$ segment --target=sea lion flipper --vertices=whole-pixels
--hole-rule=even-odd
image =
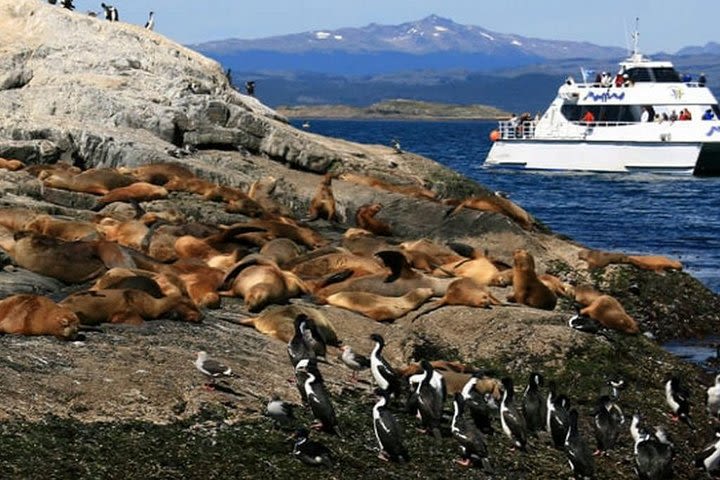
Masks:
[[[459,242],[448,242],[446,245],[452,250],[459,255],[467,258],[471,259],[476,257],[476,252],[475,248],[467,244]]]
[[[317,285],[317,289],[323,288],[329,285],[341,282],[349,278],[353,275],[354,271],[351,269],[345,269],[340,271],[332,273],[322,278]]]

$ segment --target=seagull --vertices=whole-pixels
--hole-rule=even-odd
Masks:
[[[366,357],[360,354],[354,353],[349,345],[343,345],[342,350],[341,361],[353,371],[351,378],[352,380],[356,381],[357,377],[357,372],[363,370],[370,368],[370,360]]]
[[[154,12],[150,10],[149,14],[149,18],[144,27],[145,29],[153,31],[155,22],[154,19]]]
[[[197,352],[197,357],[194,363],[198,370],[205,375],[211,378],[211,384],[206,384],[210,389],[214,384],[214,380],[220,378],[228,377],[232,376],[232,369],[212,359],[208,358],[207,353],[204,351]]]

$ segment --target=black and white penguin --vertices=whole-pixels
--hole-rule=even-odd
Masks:
[[[593,478],[595,469],[594,459],[587,444],[580,434],[578,428],[578,413],[576,409],[571,409],[569,413],[569,428],[564,443],[566,453],[574,478],[578,480],[588,480]]]
[[[482,433],[493,435],[494,431],[492,424],[492,416],[493,410],[497,411],[497,406],[490,395],[493,405],[489,404],[484,395],[480,394],[476,389],[476,385],[479,379],[485,376],[484,372],[478,371],[473,374],[463,387],[461,394],[463,398],[465,406],[470,413],[476,427],[480,429]]]
[[[534,372],[530,374],[527,386],[523,394],[522,405],[522,410],[526,423],[528,432],[533,434],[537,431],[545,430],[546,420],[546,400],[540,391],[540,387],[544,385],[544,380],[541,374]]]
[[[274,396],[268,401],[265,412],[265,415],[273,420],[275,424],[281,427],[287,427],[293,424],[295,419],[294,414],[294,405],[281,400],[278,396]]]
[[[320,443],[309,439],[309,431],[303,428],[297,431],[295,437],[296,441],[292,452],[294,456],[304,463],[311,466],[324,466],[328,467],[332,466],[332,453],[327,447]]]
[[[408,380],[411,390],[415,390],[424,377],[427,367],[431,372],[430,384],[437,392],[443,404],[447,396],[447,391],[445,379],[441,373],[432,367],[430,363],[424,360],[420,362],[424,372],[410,376]]]
[[[115,6],[104,4],[106,3],[101,3],[101,7],[102,7],[105,13],[105,19],[111,21],[119,21],[119,16],[118,11]]]
[[[73,5],[73,1],[75,0],[61,0],[60,3],[61,6],[66,9],[71,10],[75,10],[75,6]]]
[[[613,400],[616,402],[620,399],[620,392],[625,389],[626,385],[625,381],[622,379],[616,378],[607,380],[606,384],[610,390],[608,394],[611,398]]]
[[[637,472],[640,480],[661,480],[673,478],[672,466],[673,448],[671,444],[662,441],[639,425],[640,418],[638,414],[634,415],[631,423],[630,430],[634,443],[634,450],[636,457]]]
[[[466,418],[464,413],[465,407],[465,402],[462,393],[459,392],[455,394],[453,403],[454,411],[451,423],[451,432],[453,437],[457,440],[460,445],[462,459],[457,461],[460,465],[468,467],[474,462],[479,462],[488,471],[488,451],[482,434],[473,421]]]
[[[704,449],[695,456],[695,467],[704,469],[709,477],[714,472],[720,470],[720,430],[716,429],[714,438],[712,443],[708,444]]]
[[[375,392],[379,399],[373,408],[373,423],[375,435],[380,448],[379,458],[388,461],[406,462],[410,460],[409,454],[403,443],[401,429],[395,417],[387,408],[388,400],[388,393],[378,388]]]
[[[569,427],[569,399],[564,395],[556,396],[556,390],[555,383],[551,382],[549,386],[549,390],[546,403],[547,415],[547,422],[546,426],[547,430],[551,435],[554,447],[558,449],[562,449],[564,445],[564,441]]]
[[[585,333],[596,334],[600,333],[602,329],[602,325],[593,319],[589,317],[576,314],[569,319],[568,324],[571,328]]]
[[[317,381],[323,382],[324,381],[315,359],[302,359],[297,363],[295,370],[296,383],[298,390],[303,402],[307,404],[307,398],[305,390],[305,383],[308,377],[308,372],[313,374]]]
[[[371,334],[370,337],[375,343],[375,344],[370,356],[370,366],[373,377],[378,387],[381,389],[397,396],[399,394],[401,384],[398,375],[381,354],[385,344],[383,337],[378,334]]]
[[[335,410],[330,400],[329,394],[323,382],[316,377],[312,371],[308,370],[307,366],[303,363],[299,363],[295,370],[303,372],[307,375],[304,385],[305,394],[313,415],[317,422],[310,427],[322,430],[332,434],[340,434]]]
[[[304,341],[308,348],[312,349],[318,361],[326,362],[327,347],[324,340],[318,331],[316,326],[314,320],[301,313],[302,320],[300,323],[299,328],[302,333]]]
[[[287,349],[289,357],[293,367],[296,367],[299,361],[303,359],[316,359],[315,350],[306,343],[304,324],[305,326],[308,318],[305,314],[298,314],[294,320],[294,334],[288,344]]]
[[[420,362],[423,369],[423,377],[408,401],[408,408],[412,413],[416,413],[420,420],[422,428],[426,431],[430,431],[436,438],[440,438],[441,434],[439,428],[442,418],[442,413],[443,403],[440,392],[433,386],[431,382],[434,370],[430,362],[424,360]]]
[[[665,395],[666,401],[672,412],[671,416],[674,421],[682,420],[685,423],[692,429],[695,429],[690,418],[690,408],[689,391],[681,384],[678,376],[674,376],[665,383]]]
[[[713,386],[709,387],[706,391],[706,407],[709,414],[717,418],[720,417],[720,375],[715,376],[715,382]]]
[[[502,379],[504,390],[502,400],[500,407],[500,418],[503,431],[512,441],[514,446],[522,450],[526,450],[527,440],[527,429],[525,420],[514,404],[514,385],[511,378],[507,377]]]
[[[351,380],[357,380],[357,372],[370,368],[370,360],[366,357],[360,354],[355,353],[349,345],[344,345],[342,348],[341,360],[346,366],[352,370]]]
[[[206,351],[197,351],[197,357],[194,363],[196,369],[211,379],[211,383],[205,385],[207,388],[213,388],[215,384],[215,380],[222,378],[229,377],[233,375],[231,368],[218,362],[215,360],[208,357]]]
[[[594,423],[593,424],[597,446],[597,450],[593,453],[596,455],[602,455],[614,447],[621,429],[624,419],[622,412],[618,413],[619,408],[611,397],[606,394],[598,398],[596,409],[593,414]]]
[[[154,13],[155,12],[151,11],[149,13],[149,17],[144,27],[145,29],[153,31],[154,29],[155,22],[154,17]]]

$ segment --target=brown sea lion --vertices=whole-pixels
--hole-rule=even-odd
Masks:
[[[603,295],[602,293],[598,291],[593,287],[589,285],[579,285],[572,288],[572,294],[576,302],[583,306],[588,306],[599,297]]]
[[[433,290],[429,288],[420,288],[412,290],[403,296],[395,297],[388,297],[366,292],[342,292],[336,293],[325,298],[326,302],[331,305],[360,313],[377,321],[393,321],[416,309],[426,301],[433,295]]]
[[[309,317],[314,323],[323,340],[328,345],[338,346],[342,343],[338,338],[337,332],[331,322],[320,310],[302,305],[287,305],[285,306],[275,306],[269,307],[260,315],[256,317],[239,320],[237,323],[248,326],[253,326],[257,331],[287,343],[291,340],[295,333],[294,320],[299,314],[303,314]]]
[[[125,288],[129,288],[125,280],[141,277],[147,278],[157,285],[163,296],[176,297],[187,295],[184,283],[178,276],[170,273],[163,273],[148,271],[139,269],[113,268],[106,272],[96,280],[89,290],[99,290]],[[152,295],[158,297],[149,291],[145,290]]]
[[[27,208],[19,208],[9,207],[7,208],[0,208],[0,226],[4,226],[13,232],[17,232],[25,230],[25,225],[30,222],[40,214],[40,213]]]
[[[369,231],[375,235],[388,236],[392,235],[390,225],[374,217],[384,207],[378,203],[373,204],[367,204],[359,207],[356,213],[355,219],[357,227]]]
[[[436,200],[436,194],[432,191],[418,185],[397,185],[388,183],[374,177],[350,173],[343,173],[338,177],[342,180],[361,185],[368,186],[390,192],[431,200]]]
[[[602,295],[598,297],[587,306],[580,310],[580,315],[585,315],[595,320],[605,327],[631,334],[635,334],[639,332],[639,328],[635,320],[627,314],[622,306],[614,297],[607,295]]]
[[[513,281],[513,293],[508,297],[508,301],[519,303],[535,308],[550,310],[555,308],[557,301],[556,295],[544,284],[539,280],[535,271],[535,266],[534,259],[530,253],[523,249],[519,249],[514,252]]]
[[[379,274],[386,273],[387,269],[373,258],[360,256],[347,252],[334,252],[313,258],[298,264],[292,268],[292,272],[304,278],[317,278],[343,270],[352,270],[354,276],[360,276],[370,274]]]
[[[269,241],[262,246],[259,253],[275,262],[279,267],[284,268],[288,264],[301,255],[302,249],[292,240],[285,238],[278,238]]]
[[[530,214],[513,202],[499,195],[495,194],[482,197],[474,197],[463,199],[449,215],[454,215],[463,208],[499,213],[515,221],[519,226],[525,230],[533,230],[534,222]],[[445,203],[454,204],[453,200]]]
[[[255,258],[243,260],[231,268],[225,276],[223,283],[225,290],[221,295],[242,297],[248,310],[255,313],[270,304],[281,304],[304,293],[309,293],[309,289],[303,281],[293,273],[282,270],[273,262],[255,257]]]
[[[487,285],[501,287],[506,287],[512,285],[513,279],[513,268],[503,270],[499,271],[490,281]]]
[[[341,241],[341,246],[353,254],[361,256],[370,257],[380,251],[391,249],[395,247],[389,243],[387,239],[375,237],[371,232],[363,229],[353,227],[346,230]]]
[[[312,221],[319,218],[323,218],[329,221],[337,221],[335,199],[333,193],[331,184],[332,180],[332,175],[326,172],[314,196],[311,201],[307,220]]]
[[[100,275],[108,268],[119,267],[134,268],[135,264],[129,256],[115,243],[104,241],[81,241],[69,242],[29,232],[22,232],[15,235],[15,243],[8,252],[15,264],[30,271],[58,279],[66,283],[82,283]]]
[[[98,205],[104,205],[115,202],[129,202],[133,201],[142,202],[162,199],[167,198],[168,192],[164,187],[145,182],[137,182],[125,187],[116,188],[98,199]]]
[[[564,282],[557,277],[553,275],[545,273],[547,274],[538,275],[538,279],[547,287],[557,296],[568,297],[572,297],[573,293],[573,288],[571,285]]]
[[[502,305],[502,302],[485,289],[485,285],[478,282],[471,278],[459,278],[450,283],[444,296],[440,299],[434,302],[427,308],[413,318],[413,322],[421,316],[425,315],[446,305],[455,305],[479,308],[488,308],[493,305]]]
[[[578,258],[587,262],[589,269],[603,268],[610,264],[627,263],[627,255],[617,252],[605,252],[597,250],[587,249],[583,249],[578,252]]]
[[[190,300],[182,297],[177,298],[169,297],[155,298],[143,291],[131,289],[125,290],[110,289],[102,290],[81,292],[70,295],[59,304],[75,312],[83,325],[97,325],[101,323],[123,323],[137,325],[141,324],[145,320],[158,319],[162,317],[176,317],[181,320],[191,322],[198,322],[202,319],[200,312]]]
[[[169,191],[182,191],[202,195],[206,200],[229,203],[249,199],[248,195],[240,189],[219,185],[196,177],[190,178],[186,178],[174,177],[163,186]]]
[[[245,249],[238,249],[230,253],[224,253],[212,247],[207,241],[188,235],[179,237],[175,242],[175,249],[179,259],[197,258],[201,260],[211,267],[223,270],[229,269],[249,252]]]
[[[139,220],[120,221],[109,217],[100,220],[97,224],[97,228],[105,239],[139,251],[143,251],[143,242],[151,229],[145,223]]]
[[[313,229],[304,226],[292,224],[281,220],[256,220],[237,224],[227,227],[228,230],[239,229],[241,230],[250,227],[263,231],[262,236],[266,237],[268,240],[276,238],[288,238],[296,243],[313,249],[327,245],[330,242]],[[235,238],[248,238],[255,233],[239,233]],[[266,243],[267,240],[261,243]]]
[[[27,166],[24,171],[35,177],[42,179],[45,178],[55,172],[63,172],[63,173],[76,175],[83,172],[81,169],[68,163],[62,162],[58,162],[54,164],[36,164]]]
[[[659,272],[670,269],[677,270],[682,270],[683,266],[681,262],[662,256],[657,256],[653,255],[645,256],[627,255],[627,262],[639,268]]]
[[[51,300],[45,297],[27,294],[9,296],[0,302],[0,333],[5,334],[34,335],[52,335],[61,339],[71,340],[76,338],[80,324],[78,317],[68,308],[56,304]]]
[[[22,162],[18,160],[10,159],[0,158],[0,169],[3,169],[11,171],[16,171],[21,169],[25,167],[25,166]]]
[[[120,173],[117,170],[108,168],[101,168],[99,169],[91,169],[75,175],[66,171],[56,171],[43,179],[44,186],[78,192],[82,192],[99,195],[106,195],[111,191],[118,188],[125,187],[137,182],[134,178]]]
[[[266,212],[272,216],[282,216],[286,217],[291,215],[290,210],[286,207],[273,199],[272,195],[276,188],[279,182],[275,177],[269,176],[265,176],[254,181],[250,186],[248,190],[248,196],[260,205]]]
[[[45,214],[40,214],[24,225],[23,229],[35,232],[44,235],[68,241],[87,240],[93,240],[97,239],[99,235],[97,226],[93,223],[80,221],[59,219]]]
[[[400,244],[400,247],[404,252],[410,264],[415,268],[428,272],[430,272],[442,265],[462,260],[463,258],[451,249],[433,242],[427,239],[421,239],[413,241],[407,241]]]
[[[140,181],[162,186],[174,178],[194,178],[195,174],[186,167],[178,163],[157,163],[153,164],[142,165],[134,168],[118,168],[119,172],[131,175]]]
[[[441,277],[454,276],[458,276],[467,278],[471,278],[478,283],[485,285],[489,285],[494,278],[498,275],[499,271],[489,259],[481,257],[456,261],[448,264],[442,265],[433,271],[433,275]]]
[[[440,360],[430,362],[436,370],[443,375],[445,382],[448,395],[452,395],[461,391],[471,377],[472,373],[474,369],[462,363]],[[499,379],[484,375],[479,378],[475,388],[477,392],[483,395],[490,395],[497,401],[501,400],[503,391],[502,383]],[[419,363],[413,363],[395,370],[400,375],[407,378],[413,375],[421,373],[422,369]]]

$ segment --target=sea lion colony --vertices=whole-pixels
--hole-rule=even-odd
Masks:
[[[574,287],[549,274],[537,275],[534,257],[525,250],[516,250],[511,266],[463,244],[440,245],[428,239],[407,240],[401,244],[374,235],[389,235],[388,224],[373,217],[383,208],[378,204],[362,206],[357,216],[362,230],[333,223],[335,230],[347,233],[337,242],[324,237],[307,223],[294,218],[268,194],[260,195],[258,185],[246,193],[242,188],[214,184],[198,177],[180,164],[145,165],[134,169],[93,169],[83,172],[63,164],[24,167],[20,162],[2,159],[0,166],[19,175],[33,175],[47,188],[58,188],[97,195],[97,210],[112,202],[129,202],[136,210],[135,218],[96,213],[91,221],[66,220],[28,209],[0,208],[0,245],[16,266],[72,284],[87,286],[57,303],[37,295],[13,295],[0,302],[0,332],[9,334],[50,335],[73,340],[81,329],[106,322],[136,324],[162,317],[200,323],[203,308],[218,308],[225,296],[242,298],[247,311],[261,314],[236,321],[286,343],[296,366],[300,395],[320,403],[312,408],[319,429],[337,433],[340,429],[315,360],[325,357],[325,345],[341,346],[335,328],[319,309],[304,305],[275,306],[303,296],[307,303],[350,309],[376,321],[409,321],[447,304],[500,309],[512,306],[498,299],[497,289],[513,287],[507,301],[552,311],[561,296],[576,302],[597,330],[612,329],[631,334],[640,332],[637,321],[628,315],[616,299],[582,286]],[[436,433],[443,422],[435,408],[422,407],[428,400],[442,405],[446,398],[437,399],[432,379],[442,378],[444,392],[456,395],[451,431],[461,444],[461,464],[487,466],[479,441],[490,420],[476,409],[491,398],[500,404],[501,426],[512,443],[524,449],[528,439],[512,402],[510,378],[501,383],[488,374],[471,374],[465,366],[442,361],[393,369],[381,358],[382,342],[375,338],[376,346],[369,361],[379,387],[376,426],[390,421],[384,405],[410,384],[409,409],[418,413],[427,432]],[[206,201],[225,203],[227,211],[240,215],[236,223],[222,226],[188,221],[178,211],[144,212],[138,203],[170,196],[179,191],[201,196]],[[462,208],[480,208],[504,215],[530,230],[534,222],[506,199],[491,197],[482,202],[475,199],[445,200],[454,207],[449,215]],[[679,263],[662,258],[579,252],[591,269],[604,262],[623,262],[655,271],[682,267]],[[337,221],[338,214],[331,188],[331,175],[324,176],[308,217]],[[342,179],[437,202],[435,195],[420,187],[399,187],[354,173]],[[395,460],[398,437],[378,436],[382,459]],[[552,390],[547,403],[553,412],[566,406]],[[664,442],[655,435],[637,434],[636,447],[644,442]],[[429,309],[410,319],[407,315],[429,301]],[[466,407],[474,422],[463,420]],[[410,377],[409,383],[398,384],[400,377]]]

